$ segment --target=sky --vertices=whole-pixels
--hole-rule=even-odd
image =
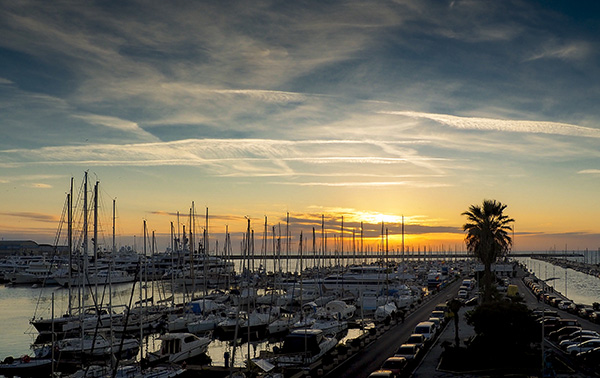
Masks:
[[[210,1],[0,1],[0,239],[21,239],[64,244],[64,204],[73,177],[76,212],[82,212],[82,179],[87,170],[91,189],[98,180],[99,230],[103,246],[111,245],[113,200],[117,244],[139,246],[146,221],[148,233],[155,232],[159,251],[169,246],[171,224],[190,227],[190,211],[193,203],[196,234],[202,233],[208,208],[211,249],[223,244],[226,227],[239,240],[249,217],[259,245],[267,222],[268,233],[289,227],[293,249],[299,248],[300,232],[311,245],[313,226],[319,238],[323,219],[330,249],[341,249],[342,218],[345,250],[363,229],[364,242],[376,250],[383,226],[388,230],[390,249],[400,250],[404,223],[404,250],[464,250],[463,211],[489,198],[507,205],[505,213],[514,219],[514,251],[600,249],[600,107],[599,10],[594,2],[540,1]]]

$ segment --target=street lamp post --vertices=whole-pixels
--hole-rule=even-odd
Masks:
[[[541,368],[542,376],[544,376],[544,371],[546,367],[545,350],[544,346],[545,340],[545,306],[543,306],[542,309],[542,327],[541,350],[541,360],[542,364]],[[545,286],[543,286],[543,293],[545,293],[548,286],[546,283],[549,281],[560,279],[561,278],[556,277],[553,277],[542,280]],[[543,296],[542,294],[542,298],[543,300]]]

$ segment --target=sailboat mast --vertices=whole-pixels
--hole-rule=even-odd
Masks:
[[[278,236],[279,234],[278,241],[277,249],[278,257],[278,270],[281,277],[282,272],[281,259],[281,222],[279,222],[278,225]]]
[[[84,177],[84,198],[83,211],[84,219],[83,232],[84,236],[83,241],[83,257],[82,255],[83,263],[82,261],[83,268],[79,272],[79,276],[81,281],[80,294],[80,316],[81,322],[83,319],[83,311],[85,304],[85,297],[83,294],[83,288],[85,285],[85,278],[87,274],[88,245],[88,214],[87,193],[88,173],[86,170]],[[84,335],[84,329],[82,325],[81,330],[81,334],[82,340]],[[82,346],[83,349],[83,343]]]
[[[174,237],[175,239],[174,231],[174,227],[173,222],[170,223],[171,239],[171,298],[172,298],[171,302],[173,307],[175,306],[175,292],[174,277],[175,265],[174,261],[175,255],[175,244]]]
[[[204,239],[203,243],[204,247],[203,259],[203,288],[204,296],[206,297],[208,293],[208,286],[207,277],[209,269],[208,268],[208,247],[209,249],[208,240],[208,225],[209,227],[208,220],[208,207],[206,207],[205,224],[205,229],[203,235]],[[205,301],[203,298],[203,306],[205,305]],[[205,310],[203,307],[203,311]]]
[[[265,215],[264,229],[263,234],[262,248],[263,260],[263,265],[265,273],[266,273],[267,269],[267,263],[268,243],[268,231],[267,220],[267,216]]]
[[[151,282],[151,297],[154,301],[154,286],[156,273],[155,264],[155,251],[156,243],[155,232],[153,229],[152,233],[151,246],[151,252],[150,250],[152,265],[152,277],[148,277],[148,274],[146,279],[150,278]]]
[[[325,247],[324,228],[324,214],[322,214],[321,231],[321,254],[324,259],[325,257]],[[324,264],[324,261],[323,262]]]
[[[385,233],[386,231],[385,250],[385,262],[386,282],[386,295],[390,296],[389,295],[389,270],[388,251],[388,230],[386,227]]]
[[[98,248],[98,189],[99,181],[96,181],[94,188],[94,215],[93,238],[93,246],[94,250],[93,254],[94,258],[95,292],[96,299],[98,296],[98,258],[97,254]]]
[[[181,248],[181,241],[180,224],[180,218],[179,211],[177,211],[177,234],[178,246],[177,245],[178,252]]]
[[[196,289],[196,282],[195,278],[196,272],[195,265],[196,263],[194,257],[195,241],[194,237],[195,233],[195,204],[192,200],[192,205],[190,209],[190,228],[189,232],[190,246],[189,250],[190,252],[190,274],[192,281],[192,289],[190,297],[190,300],[192,300]]]
[[[140,343],[143,343],[143,338],[144,334],[143,329],[143,313],[144,301],[142,288],[144,288],[147,299],[147,286],[142,284],[143,276],[142,272],[146,270],[146,230],[147,224],[146,226],[146,221],[144,218],[143,223],[143,240],[144,244],[143,251],[144,266],[142,269],[141,263],[139,267],[140,271],[140,283],[139,281],[140,286],[139,295],[140,299],[139,310],[139,316],[140,338]],[[139,350],[143,350],[141,346]]]
[[[113,199],[113,209],[112,214],[113,212],[112,221],[112,250],[113,256],[116,252],[115,234],[116,230],[115,224],[116,212],[116,199],[117,198]]]
[[[315,227],[313,227],[312,230],[312,236],[313,254],[313,268],[316,267],[317,259],[316,244],[316,240]]]
[[[343,274],[344,258],[344,245],[343,238],[344,234],[343,215],[341,218],[341,239],[340,237],[341,243],[340,264],[342,267],[342,272]]]
[[[274,285],[274,289],[277,290],[277,274],[276,265],[277,261],[276,248],[276,232],[274,224],[272,227],[272,238],[273,258],[273,273],[275,282]]]
[[[72,217],[73,209],[73,177],[71,177],[70,190],[67,196],[68,198],[68,216],[67,214],[68,222],[68,249],[69,254],[68,277],[68,315],[71,316],[72,314],[72,279],[73,261],[72,257],[73,253],[73,235],[72,227],[73,221]]]
[[[289,272],[289,249],[290,245],[289,230],[289,212],[287,212],[286,219],[286,272]]]
[[[402,234],[402,252],[401,250],[402,261],[404,261],[405,248],[405,244],[404,237],[405,236],[404,229],[404,217],[402,214],[402,230],[401,228]]]
[[[364,252],[363,249],[363,223],[361,220],[360,237],[360,252],[362,256]],[[363,258],[366,264],[366,257],[365,259],[363,255]]]
[[[355,232],[355,228],[353,228],[352,231],[352,248],[353,254],[352,263],[353,265],[357,262],[355,260],[356,258],[356,249]]]
[[[205,235],[204,245],[205,251],[204,249],[205,254],[208,254],[209,250],[209,220],[208,207],[206,207],[205,224],[205,230],[204,237]]]

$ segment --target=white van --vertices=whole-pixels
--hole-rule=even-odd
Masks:
[[[426,343],[427,342],[433,339],[436,327],[434,323],[429,321],[425,321],[417,324],[413,332],[413,334],[422,334],[425,338]]]

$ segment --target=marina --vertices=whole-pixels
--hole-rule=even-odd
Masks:
[[[291,377],[294,367],[312,365],[336,345],[352,345],[370,334],[369,329],[385,322],[398,311],[410,314],[445,284],[449,278],[475,272],[476,266],[473,260],[459,259],[452,261],[424,261],[416,260],[386,265],[381,261],[365,265],[348,266],[327,270],[322,279],[311,267],[300,274],[289,274],[285,285],[271,285],[270,289],[280,288],[276,293],[266,288],[276,274],[265,272],[255,274],[255,284],[247,284],[241,277],[234,275],[231,282],[240,282],[237,286],[204,293],[202,288],[193,295],[185,290],[185,285],[171,286],[171,280],[144,281],[142,286],[134,282],[100,286],[104,292],[102,303],[110,302],[114,309],[111,316],[88,313],[87,323],[81,323],[81,317],[57,317],[61,322],[48,322],[50,313],[61,314],[68,311],[69,289],[58,285],[33,287],[28,284],[7,283],[0,288],[0,306],[7,309],[6,322],[12,325],[2,331],[3,343],[0,347],[0,353],[5,356],[33,356],[40,337],[53,327],[55,335],[68,331],[68,324],[74,324],[75,334],[87,327],[88,331],[105,319],[100,329],[123,333],[117,324],[123,324],[123,317],[132,295],[150,312],[162,311],[154,325],[141,329],[139,316],[130,322],[135,325],[131,342],[136,360],[170,361],[170,365],[204,366],[246,368],[248,360],[265,361]],[[600,297],[590,288],[598,286],[591,281],[599,278],[577,271],[568,272],[563,268],[537,259],[518,257],[518,261],[542,279],[568,275],[566,291],[573,301],[590,305]],[[287,341],[286,334],[301,337],[316,337],[315,341],[305,342],[314,350],[308,360],[300,355],[291,356],[297,342]],[[63,359],[72,361],[82,358],[80,354],[69,354],[66,342],[78,353],[83,348],[67,341],[55,339],[64,346]],[[138,300],[148,292],[169,300],[162,306]],[[200,342],[193,355],[185,351],[186,334],[191,342]],[[161,353],[177,350],[188,357],[161,357]],[[115,354],[108,343],[106,347],[98,347],[95,353]],[[367,282],[379,283],[381,296],[375,295],[374,287],[368,287]],[[557,291],[561,290],[560,279],[547,281]],[[91,285],[83,301],[90,302],[95,290]],[[364,293],[351,285],[358,276],[361,280],[357,287],[364,286]],[[210,325],[203,328],[196,328],[196,334],[187,333],[204,321]],[[346,324],[341,328],[329,329],[323,324]],[[109,363],[107,358],[89,359],[89,361]],[[248,287],[259,287],[259,281],[264,285],[262,289],[248,291]],[[231,326],[226,326],[228,315],[234,321]],[[169,333],[170,327],[179,329],[178,333]],[[279,313],[261,310],[278,308]],[[72,339],[83,341],[92,336]],[[188,301],[186,310],[184,299],[196,298]],[[280,308],[287,309],[283,317]],[[174,327],[178,321],[184,326]],[[143,341],[139,346],[140,334]],[[261,321],[261,311],[265,320]],[[294,284],[292,278],[298,279]]]
[[[176,284],[167,276],[161,280],[108,284],[97,281],[76,290],[56,284],[45,285],[7,283],[0,290],[0,305],[14,310],[13,314],[7,314],[6,321],[15,323],[1,335],[6,342],[0,348],[0,353],[8,356],[41,355],[39,343],[53,341],[55,350],[67,361],[71,362],[83,357],[84,343],[89,339],[95,349],[84,360],[107,363],[104,354],[111,355],[130,343],[138,361],[146,359],[146,355],[160,356],[161,351],[177,349],[180,341],[171,341],[168,348],[160,347],[170,327],[180,329],[182,336],[200,322],[215,319],[206,329],[195,332],[210,337],[200,350],[213,366],[231,364],[238,368],[245,368],[249,358],[259,358],[261,354],[281,351],[288,357],[293,344],[286,344],[286,334],[304,332],[328,340],[323,349],[309,360],[275,356],[268,359],[283,369],[316,361],[332,348],[368,333],[368,329],[378,322],[388,321],[398,311],[410,311],[436,288],[428,287],[427,278],[432,268],[444,272],[444,279],[437,284],[443,285],[449,274],[472,268],[467,260],[457,260],[452,263],[440,262],[408,262],[396,264],[381,260],[372,264],[316,269],[312,267],[300,274],[283,274],[285,282],[277,280],[274,272],[255,272],[252,284],[239,275],[229,276],[235,286],[204,290],[200,284],[193,294],[186,284]],[[97,335],[97,330],[117,335],[130,335],[135,337],[124,344],[117,339],[114,344]],[[73,296],[79,296],[75,303],[88,303],[88,309],[107,308],[104,312],[86,311],[84,316],[73,310]],[[144,300],[153,294],[159,299],[155,301]],[[129,319],[131,330],[126,325],[125,319]],[[64,316],[71,309],[73,316]],[[190,356],[185,363],[194,363]],[[235,321],[228,326],[228,318]],[[178,321],[184,326],[174,327]],[[139,324],[151,324],[143,328]]]

